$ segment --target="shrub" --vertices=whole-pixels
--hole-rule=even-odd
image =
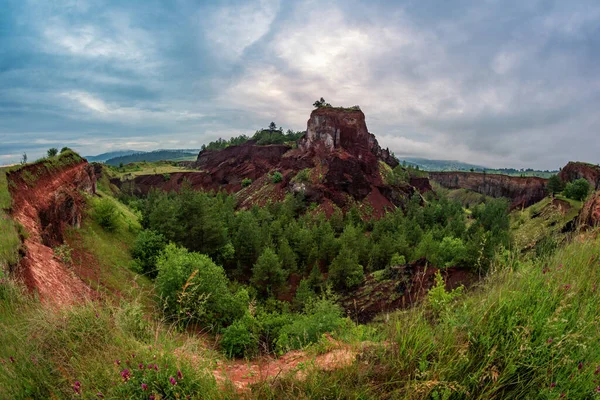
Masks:
[[[138,267],[139,267],[137,272],[148,275],[153,278],[157,276],[156,262],[158,257],[167,244],[166,238],[161,234],[152,230],[143,230],[137,236],[132,248],[131,253]]]
[[[279,171],[275,171],[271,177],[272,183],[276,184],[279,183],[283,180],[283,176]]]
[[[584,178],[580,178],[572,182],[567,183],[565,187],[564,192],[565,196],[571,199],[580,201],[584,200],[587,196],[590,189],[590,185],[588,181]]]
[[[228,287],[229,283],[222,267],[217,265],[206,255],[190,252],[173,244],[168,244],[157,261],[158,273],[156,280],[158,292],[165,302],[165,310],[173,317],[178,316],[181,321],[187,321],[194,320],[206,325],[225,326],[243,314],[248,302],[248,293],[242,289],[234,295]]]
[[[343,247],[338,256],[333,261],[329,268],[329,278],[335,287],[342,289],[349,289],[358,285],[362,282],[364,275],[363,267],[359,263],[358,258],[358,254],[354,251],[347,247]]]
[[[292,323],[281,328],[279,336],[276,341],[276,348],[279,353],[301,348],[311,343],[317,342],[323,333],[329,332],[333,332],[337,330],[347,322],[342,316],[342,308],[332,300],[323,297],[315,301],[311,301],[306,305],[304,313],[296,317]]]
[[[116,206],[113,201],[107,198],[98,200],[94,207],[93,216],[96,222],[104,229],[109,232],[115,231],[117,227],[118,210]]]
[[[164,173],[163,176],[164,181],[166,182],[170,180],[171,178],[170,174],[168,173]]]
[[[241,183],[242,188],[243,187],[247,187],[251,185],[252,183],[252,179],[248,178],[244,178]]]
[[[436,315],[439,316],[442,311],[446,310],[453,301],[463,293],[465,287],[461,286],[451,291],[446,291],[444,279],[438,269],[435,276],[435,284],[429,291],[427,296],[429,304]]]
[[[253,266],[251,282],[264,294],[271,294],[279,289],[286,279],[286,274],[282,267],[282,263],[278,256],[272,248],[266,248]]]
[[[237,320],[223,331],[223,335],[220,343],[221,347],[229,357],[238,357],[251,356],[256,354],[258,350],[258,338],[256,321],[249,315],[247,315],[242,318]]]
[[[55,257],[61,261],[66,264],[71,264],[72,260],[72,249],[68,244],[64,244],[53,248],[53,249]]]
[[[305,168],[298,172],[296,176],[295,175],[295,180],[299,182],[309,182],[310,180],[310,175],[311,169],[307,168]]]

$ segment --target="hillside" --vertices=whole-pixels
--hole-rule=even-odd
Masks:
[[[537,177],[548,178],[552,175],[557,173],[560,171],[538,170],[531,169],[499,168],[491,168],[462,162],[453,160],[435,160],[420,158],[401,158],[400,162],[409,166],[416,167],[424,171],[460,171],[483,172],[490,174],[500,174],[512,176]]]
[[[367,130],[362,111],[332,108],[313,110],[305,134],[295,145],[233,145],[219,151],[203,150],[193,163],[136,163],[121,167],[88,163],[72,152],[2,172],[0,181],[3,233],[0,267],[0,398],[186,398],[465,398],[523,398],[554,397],[592,398],[598,389],[596,374],[600,358],[595,282],[598,274],[597,193],[580,203],[562,196],[546,197],[544,179],[461,172],[429,173],[429,178],[398,165]]]

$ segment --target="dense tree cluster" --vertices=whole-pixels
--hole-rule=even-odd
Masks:
[[[172,314],[201,321],[224,329],[227,351],[234,355],[254,351],[260,346],[272,350],[294,347],[300,343],[292,333],[297,329],[288,317],[292,309],[305,315],[303,322],[320,320],[322,314],[314,315],[315,310],[342,316],[335,309],[327,288],[345,292],[361,284],[365,273],[424,257],[437,266],[462,266],[486,270],[499,246],[509,244],[508,203],[504,200],[493,200],[475,207],[470,222],[460,205],[445,198],[430,197],[423,206],[421,196],[415,193],[405,210],[398,209],[377,220],[363,220],[358,209],[354,207],[345,214],[338,210],[328,219],[322,214],[306,213],[308,206],[301,197],[289,195],[285,201],[236,212],[234,199],[228,195],[183,190],[179,193],[152,192],[146,198],[131,201],[131,205],[141,211],[143,228],[133,251],[141,270],[157,276],[159,290]],[[257,317],[262,314],[247,315],[242,311],[249,298],[258,300],[259,308],[278,329],[265,334],[265,323]],[[211,279],[219,285],[219,296],[226,296],[217,302],[205,282]],[[292,275],[299,283],[294,296],[287,282]],[[276,299],[293,298],[291,303],[281,303]],[[208,269],[212,278],[202,275],[202,269]],[[234,320],[225,318],[225,314],[237,316]]]
[[[289,129],[284,133],[283,128],[278,126],[273,122],[271,122],[268,128],[257,130],[253,136],[241,135],[227,140],[220,138],[215,141],[210,142],[208,145],[203,145],[201,149],[204,150],[221,150],[230,146],[239,145],[243,144],[252,139],[257,145],[281,144],[295,142],[303,136],[304,132],[302,131],[294,131]]]

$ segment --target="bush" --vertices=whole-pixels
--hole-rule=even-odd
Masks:
[[[251,356],[256,354],[258,350],[258,342],[257,325],[255,320],[249,315],[247,315],[242,318],[237,320],[223,331],[223,335],[220,343],[221,347],[229,357],[238,357]]]
[[[242,289],[234,295],[229,288],[229,282],[222,267],[217,265],[206,255],[190,252],[173,244],[168,244],[157,261],[158,273],[156,280],[158,292],[165,302],[165,310],[173,317],[177,316],[180,321],[195,321],[218,328],[229,324],[243,314],[248,302],[248,293]]]
[[[281,328],[279,336],[276,341],[276,348],[279,353],[283,353],[290,350],[301,348],[311,343],[317,342],[323,333],[336,331],[345,324],[347,320],[342,317],[343,313],[341,307],[332,300],[326,298],[322,298],[315,301],[310,302],[306,305],[305,312],[296,317],[292,323]]]
[[[590,189],[590,185],[588,181],[584,178],[580,178],[572,182],[567,183],[565,187],[564,192],[565,196],[571,199],[575,200],[582,201],[586,198],[588,194]]]
[[[310,175],[311,169],[307,168],[305,168],[298,172],[294,179],[299,182],[305,182],[305,183],[310,181]]]
[[[243,187],[247,187],[251,185],[252,183],[252,179],[248,178],[244,178],[241,183],[242,188]]]
[[[364,275],[363,266],[359,264],[358,257],[356,252],[347,247],[343,247],[338,256],[333,261],[329,268],[329,279],[335,287],[342,289],[349,289],[358,285],[362,282]]]
[[[275,171],[271,177],[272,183],[276,184],[279,183],[283,180],[283,176],[279,171]]]
[[[105,199],[101,199],[95,204],[94,209],[93,217],[100,226],[107,231],[111,232],[116,230],[117,226],[117,220],[118,214],[117,208],[113,201],[107,198],[103,198]]]
[[[158,257],[167,244],[166,238],[161,234],[152,230],[143,230],[137,236],[132,248],[131,253],[138,267],[138,272],[153,278],[157,276],[156,262]]]

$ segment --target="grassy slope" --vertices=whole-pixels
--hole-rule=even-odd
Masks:
[[[563,215],[556,206],[551,205],[552,200],[549,196],[525,210],[515,210],[511,215],[511,228],[516,250],[520,250],[532,248],[541,239],[545,237],[551,237],[555,240],[560,241],[564,236],[561,231],[565,224],[577,217],[583,205],[583,202],[573,200],[557,194],[556,199],[565,201],[569,203],[571,207],[569,211]]]
[[[571,399],[595,398],[600,390],[598,379],[600,364],[600,323],[597,312],[600,307],[600,298],[597,294],[600,271],[597,240],[590,239],[584,243],[571,243],[549,259],[526,264],[510,263],[493,273],[479,289],[442,308],[442,312],[434,313],[430,307],[425,306],[399,313],[384,326],[390,344],[387,351],[375,350],[363,354],[361,361],[348,368],[326,373],[310,372],[304,381],[284,378],[274,385],[263,385],[255,388],[255,398],[362,398],[447,399],[452,398],[491,399],[558,398],[562,395]]]
[[[70,229],[67,233],[67,242],[72,248],[72,267],[85,279],[84,269],[95,270],[100,275],[88,281],[90,285],[101,292],[106,301],[92,302],[61,310],[45,308],[35,299],[27,295],[23,285],[0,273],[0,398],[47,398],[68,399],[75,395],[74,383],[79,381],[82,398],[98,398],[96,393],[102,393],[107,398],[146,398],[151,393],[162,394],[164,398],[174,398],[175,393],[180,393],[180,399],[194,392],[193,398],[229,398],[229,391],[218,390],[211,372],[214,362],[214,355],[200,345],[199,339],[174,331],[154,314],[148,314],[148,304],[153,304],[150,281],[127,270],[131,261],[128,249],[140,227],[136,216],[126,206],[109,197],[119,208],[118,229],[110,234],[100,228],[90,215],[84,219],[81,229]],[[11,202],[2,170],[0,185],[0,197],[3,207]],[[194,352],[193,365],[190,357],[175,356],[182,348]],[[174,386],[169,381],[169,377],[177,377],[177,370],[182,370],[183,378]],[[134,373],[129,382],[124,382],[121,373],[126,368]],[[10,259],[3,251],[0,255],[0,268]],[[159,371],[148,371],[147,364],[159,364]],[[92,197],[88,199],[91,207],[100,199]],[[2,244],[10,236],[2,230]],[[140,362],[147,366],[143,373],[137,366]],[[147,392],[142,389],[141,382],[148,384]],[[8,216],[2,215],[5,220],[12,223]],[[100,197],[108,197],[100,191]]]
[[[5,211],[11,207],[11,201],[6,178],[6,174],[9,170],[9,168],[0,168],[0,255],[0,278],[2,275],[2,270],[16,264],[18,261],[18,252],[21,242],[19,236],[19,231],[18,226]]]
[[[105,166],[105,171],[110,171],[111,176],[117,177],[120,179],[129,178],[140,175],[157,174],[162,174],[178,172],[198,172],[198,170],[191,169],[179,166],[167,161],[159,161],[155,162],[138,162],[126,165],[121,168],[115,167],[109,168]]]

